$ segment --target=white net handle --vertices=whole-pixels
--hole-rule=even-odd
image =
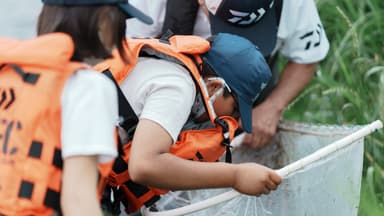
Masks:
[[[324,147],[305,157],[282,168],[276,171],[281,177],[285,177],[294,172],[308,165],[325,157],[331,153],[335,152],[366,136],[375,131],[383,127],[381,120],[376,120],[353,133],[338,140]],[[145,216],[179,216],[192,213],[203,209],[211,207],[218,204],[232,199],[242,194],[234,190],[232,190],[221,194],[189,205],[174,209],[170,210],[154,212],[149,210],[149,208],[143,208],[141,213]]]

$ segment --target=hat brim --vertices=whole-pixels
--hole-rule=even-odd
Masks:
[[[153,24],[153,22],[152,18],[148,16],[142,12],[138,9],[127,3],[118,3],[118,7],[126,13],[129,17],[136,18],[145,23],[151,25],[149,24]]]
[[[238,98],[238,103],[240,115],[241,122],[243,130],[244,130],[249,133],[253,132],[252,131],[252,105],[247,103],[243,100],[240,98]]]
[[[253,42],[257,46],[258,46],[264,56],[269,56],[272,52],[275,47],[277,38],[277,25],[275,13],[275,8],[273,7],[267,11],[263,18],[262,18],[254,24],[249,26],[239,26],[235,24],[230,23],[221,18],[210,13],[211,32],[215,35],[219,33],[230,33],[242,36]]]

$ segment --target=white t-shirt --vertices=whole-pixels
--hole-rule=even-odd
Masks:
[[[154,37],[158,36],[161,32],[165,17],[166,5],[167,0],[130,0],[129,3],[135,7],[142,11],[147,15],[151,17],[154,23],[151,25],[146,24],[135,18],[127,19],[127,37]]]
[[[132,70],[127,78],[121,83],[120,87],[134,111],[140,119],[147,119],[157,123],[167,131],[175,142],[190,113],[196,94],[195,84],[188,70],[181,65],[160,59],[140,57],[136,67]]]
[[[300,63],[304,64],[317,62],[325,58],[329,49],[329,43],[318,13],[314,0],[282,0],[283,4],[278,32],[278,40],[276,45],[275,52],[278,51],[288,59],[296,63]]]
[[[62,129],[61,133],[62,149],[62,157],[65,158],[73,156],[88,155],[98,155],[98,161],[101,163],[109,161],[113,159],[117,156],[117,152],[115,138],[115,131],[118,118],[118,110],[116,86],[104,75],[95,71],[85,70],[80,70],[69,78],[64,87],[61,99],[62,105]]]
[[[324,59],[329,49],[329,43],[322,25],[314,0],[282,0],[283,2],[280,23],[278,31],[278,39],[274,52],[280,51],[283,56],[292,61],[298,63],[313,63]],[[147,25],[135,19],[130,19],[127,23],[127,36],[152,37],[159,35],[164,21],[166,5],[166,0],[131,0],[130,3],[152,17],[155,23],[152,25]],[[210,30],[209,19],[201,9],[199,9],[194,29],[194,34],[204,37],[208,37],[211,34]],[[215,11],[220,0],[206,0],[208,9]]]

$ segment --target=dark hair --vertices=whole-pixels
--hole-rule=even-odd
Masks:
[[[103,58],[103,60],[112,56],[111,51],[107,50],[103,42],[99,33],[100,26],[103,24],[107,27],[110,34],[109,42],[113,45],[117,47],[120,55],[125,62],[128,62],[124,49],[128,47],[125,37],[126,23],[126,16],[118,7],[110,5],[98,6],[66,6],[44,5],[39,17],[37,28],[38,35],[54,32],[61,32],[69,34],[73,39],[75,46],[75,52],[72,60],[82,61],[87,57]]]

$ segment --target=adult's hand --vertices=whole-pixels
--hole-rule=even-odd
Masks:
[[[314,75],[317,63],[305,64],[300,64],[292,62],[288,62],[285,67],[280,77],[278,84],[267,98],[260,104],[253,109],[253,120],[252,124],[253,130],[252,134],[246,135],[243,141],[243,144],[256,148],[260,148],[268,144],[271,139],[276,132],[281,115],[286,106],[306,87]]]
[[[265,102],[253,108],[252,133],[250,134],[246,134],[243,140],[243,144],[255,148],[261,148],[268,144],[276,132],[279,121],[281,117],[281,110],[277,109],[271,103]]]

